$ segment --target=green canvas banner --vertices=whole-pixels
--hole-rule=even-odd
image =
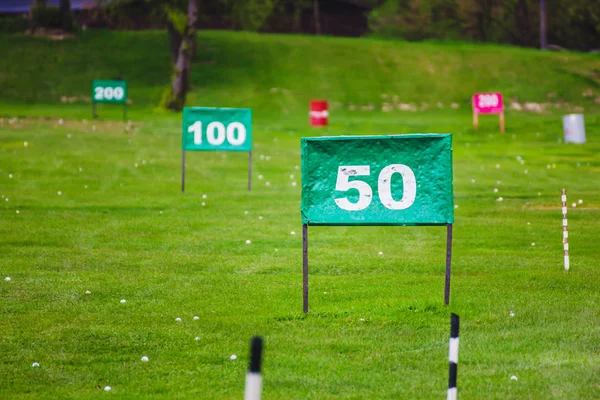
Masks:
[[[126,103],[127,99],[127,82],[120,80],[92,80],[92,101],[96,103]]]
[[[183,109],[182,120],[182,149],[188,151],[237,151],[250,152],[252,148],[252,114],[251,109],[239,108],[217,108],[195,107],[187,107]]]
[[[452,156],[452,136],[448,134],[409,134],[411,135],[317,137],[301,139],[302,176],[302,190],[301,213],[303,224],[314,225],[441,225],[452,224],[454,219]]]

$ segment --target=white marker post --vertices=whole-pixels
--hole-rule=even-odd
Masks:
[[[251,341],[250,358],[249,368],[246,376],[244,400],[261,400],[262,385],[261,364],[263,342],[262,337],[253,337]]]
[[[568,237],[567,214],[567,204],[566,189],[562,189],[562,198],[561,196],[562,204],[562,216],[563,238],[564,262],[565,271],[569,271],[569,252]]]
[[[457,400],[457,368],[458,360],[459,338],[459,329],[460,319],[458,315],[451,313],[451,335],[449,343],[449,382],[447,396],[447,400]]]

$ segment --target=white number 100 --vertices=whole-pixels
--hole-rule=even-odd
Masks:
[[[213,121],[208,124],[206,128],[206,138],[209,143],[214,146],[218,146],[224,143],[225,139],[233,146],[238,146],[243,144],[246,139],[246,128],[241,122],[232,122],[228,124],[226,129],[223,123],[217,121]],[[202,144],[202,121],[197,121],[189,127],[187,132],[194,133],[194,144],[198,145]],[[237,138],[236,135],[236,130],[237,132]]]
[[[380,200],[383,206],[391,210],[402,210],[408,208],[414,203],[416,195],[416,181],[414,173],[408,166],[401,164],[393,164],[387,166],[381,170],[378,180],[378,191]],[[362,166],[339,166],[335,190],[346,191],[350,189],[356,189],[359,193],[358,201],[355,203],[350,202],[347,198],[336,198],[335,202],[340,208],[350,211],[358,211],[366,209],[371,203],[373,194],[372,189],[366,182],[359,180],[348,181],[350,176],[366,176],[370,175],[370,166],[364,165]],[[403,197],[398,201],[394,200],[391,191],[391,178],[394,173],[398,173],[402,176],[403,182]]]

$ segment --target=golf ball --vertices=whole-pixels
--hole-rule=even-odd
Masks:
[[[5,280],[6,281],[11,281],[11,278],[10,277],[6,277]]]
[[[234,354],[233,353],[230,357],[230,360],[236,360],[237,358],[238,357]]]
[[[194,338],[196,339],[194,340],[199,341],[200,339],[200,337],[198,336]]]
[[[37,362],[34,362],[32,365],[32,367],[38,367],[41,365]]]
[[[199,320],[199,317],[198,316],[194,316],[193,319],[194,320]]]
[[[104,389],[106,391],[111,391],[112,388],[109,386],[105,386]]]
[[[510,311],[509,315],[510,317],[514,317],[515,315],[513,311]]]
[[[16,213],[19,214],[21,212],[18,210],[16,210]]]
[[[291,231],[290,233],[291,235],[295,235],[295,231]]]
[[[63,192],[59,191],[57,193],[59,196],[63,194],[61,193]]]
[[[150,359],[146,356],[143,356],[141,359],[142,362],[148,362],[149,360]]]
[[[298,184],[296,182],[292,182],[292,186],[296,187],[295,186]]]
[[[177,317],[176,320],[177,322],[181,322],[183,320],[179,317]]]
[[[24,147],[27,147],[28,146],[28,142],[24,142]]]
[[[9,178],[13,179],[11,178],[13,178],[13,174],[9,174]]]
[[[271,184],[271,183],[267,181],[266,184],[266,186],[270,186]]]
[[[581,200],[580,198],[578,201],[578,204],[582,204],[583,202],[582,198]]]
[[[205,194],[203,194],[202,197],[203,199],[207,199],[207,195]]]
[[[251,241],[250,240],[246,240],[246,242],[245,243],[249,245],[250,243],[251,245]]]
[[[126,302],[125,298],[124,300],[123,298],[120,302],[121,304],[125,304]]]
[[[383,254],[383,252],[379,251],[378,254],[380,256],[384,255]]]
[[[84,293],[87,294],[89,294],[87,295],[91,294],[91,291],[88,290]]]
[[[514,375],[509,378],[512,380],[516,380],[514,381],[518,380],[517,376]]]

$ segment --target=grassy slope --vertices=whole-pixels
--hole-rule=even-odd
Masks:
[[[599,114],[586,114],[589,142],[586,146],[561,145],[560,115],[507,114],[508,134],[498,135],[493,117],[483,119],[480,133],[472,132],[466,100],[475,89],[499,89],[522,100],[541,101],[553,90],[570,103],[585,105],[581,91],[597,87],[581,76],[599,67],[597,58],[494,47],[400,44],[379,41],[254,35],[239,33],[202,33],[204,51],[194,70],[197,91],[191,103],[253,106],[255,118],[255,190],[245,192],[245,156],[234,154],[189,154],[187,193],[179,193],[180,138],[178,117],[152,111],[169,72],[162,33],[89,32],[76,41],[56,43],[18,37],[0,37],[0,44],[22,44],[8,48],[11,62],[0,61],[1,114],[62,116],[66,122],[0,119],[0,194],[10,199],[0,206],[0,277],[11,276],[13,281],[0,283],[0,397],[32,398],[57,397],[94,398],[104,394],[97,386],[111,385],[117,397],[241,398],[249,337],[258,332],[266,337],[265,398],[439,398],[445,396],[449,311],[457,312],[463,318],[459,380],[461,395],[467,398],[600,398],[599,375],[598,250],[594,240],[600,233],[597,153],[600,149]],[[311,315],[301,314],[301,244],[299,220],[299,186],[291,187],[290,173],[299,179],[299,137],[317,134],[453,132],[456,214],[452,305],[442,307],[444,234],[440,228],[311,228]],[[56,95],[87,95],[90,78],[123,75],[132,85],[134,131],[117,122],[89,122],[89,104],[56,104]],[[347,104],[381,104],[381,93],[396,94],[404,101],[460,101],[462,110],[411,113],[347,111]],[[569,211],[573,271],[563,274],[559,200],[560,188],[567,186],[570,202],[582,197],[584,205]],[[331,127],[317,132],[306,127],[306,103],[311,97],[327,97],[336,102]],[[467,66],[483,56],[504,63],[491,80],[471,73]],[[440,72],[440,77],[416,67],[418,57]],[[119,117],[118,106],[100,110],[103,118]],[[137,45],[128,53],[117,39]],[[36,57],[56,64],[29,65]],[[35,84],[44,88],[37,98],[31,89]],[[141,355],[150,356],[150,363],[140,363]],[[398,70],[410,77],[397,80]],[[41,369],[29,368],[37,360]]]

